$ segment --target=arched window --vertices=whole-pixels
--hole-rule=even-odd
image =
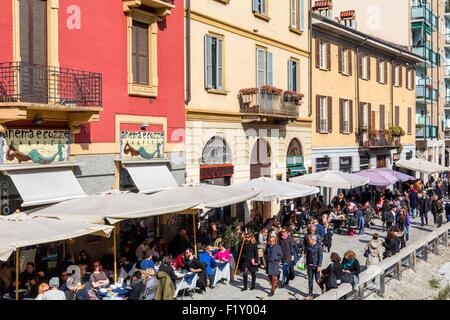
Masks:
[[[303,154],[302,146],[299,140],[295,138],[293,139],[292,139],[289,145],[287,155],[288,157],[293,156],[302,156]]]
[[[218,136],[214,136],[207,142],[203,150],[202,157],[202,164],[228,164],[232,163],[231,158],[231,154],[228,147],[226,143],[222,138]]]

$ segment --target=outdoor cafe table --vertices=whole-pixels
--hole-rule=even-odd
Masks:
[[[121,287],[118,287],[112,290],[109,284],[107,287],[102,287],[108,290],[106,293],[101,293],[98,288],[95,290],[99,297],[103,300],[114,300],[119,299],[123,300],[123,299],[128,293],[131,289],[131,287],[126,286],[126,283],[124,282]]]
[[[195,277],[197,274],[193,272],[179,271],[175,270],[175,274],[178,280],[176,282],[176,289],[174,297],[177,297],[179,292],[182,290],[190,288],[192,285],[192,281],[194,281],[196,277]]]
[[[217,266],[215,269],[215,274],[213,282],[213,287],[215,287],[218,281],[222,280],[220,279],[225,279],[228,284],[230,282],[231,274],[230,263],[228,262],[218,262]]]

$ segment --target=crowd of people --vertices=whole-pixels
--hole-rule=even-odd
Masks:
[[[182,228],[168,245],[163,238],[149,239],[145,223],[138,222],[125,230],[119,255],[119,277],[121,281],[129,281],[130,289],[125,298],[130,300],[172,297],[179,279],[175,273],[183,269],[185,273],[198,274],[198,286],[201,292],[214,288],[214,276],[219,265],[230,264],[231,274],[236,267],[241,271],[243,281],[241,291],[256,290],[257,272],[261,269],[265,270],[270,286],[269,296],[273,296],[279,285],[286,288],[295,277],[295,267],[305,271],[308,281],[308,300],[313,297],[315,282],[323,292],[337,287],[342,283],[358,284],[361,266],[356,253],[352,249],[345,252],[342,258],[338,253],[332,251],[333,237],[336,233],[351,236],[364,235],[367,228],[376,228],[371,239],[364,248],[365,267],[375,264],[398,253],[407,243],[410,237],[410,226],[415,218],[422,226],[429,225],[431,215],[433,224],[438,228],[443,222],[443,213],[450,220],[450,202],[443,202],[450,193],[450,179],[432,178],[425,184],[421,180],[382,190],[370,188],[357,192],[353,190],[346,194],[339,192],[326,206],[322,196],[315,197],[310,201],[296,205],[293,201],[285,205],[279,214],[263,222],[260,215],[252,211],[250,221],[234,230],[239,241],[235,246],[224,243],[224,230],[215,222],[200,225],[195,240]],[[19,277],[19,288],[26,290],[26,298],[41,300],[63,300],[68,299],[91,300],[99,299],[98,290],[114,282],[111,267],[103,270],[104,259],[92,261],[88,253],[83,249],[76,258],[69,254],[58,265],[58,276],[47,277],[47,270],[30,261]],[[7,295],[13,296],[16,285],[14,271],[5,263],[0,269],[0,297]],[[80,270],[81,282],[76,284],[67,283],[71,276],[67,268],[76,264]],[[324,251],[330,253],[330,264],[322,269]],[[381,220],[381,226],[375,226],[375,219]],[[195,242],[198,246],[198,255],[194,247]]]

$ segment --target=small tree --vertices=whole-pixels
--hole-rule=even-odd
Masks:
[[[239,235],[240,224],[239,220],[235,217],[233,217],[230,224],[226,226],[224,233],[223,242],[224,240],[225,247],[230,249],[231,250],[236,250],[240,243],[240,233]]]

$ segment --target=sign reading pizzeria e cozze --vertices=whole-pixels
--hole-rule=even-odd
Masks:
[[[45,164],[50,164],[56,162],[68,161],[70,156],[70,131],[65,129],[37,129],[15,128],[11,128],[4,133],[0,134],[0,164],[26,163]]]
[[[121,150],[120,154],[121,160],[148,160],[160,158],[164,158],[164,132],[128,131],[121,131]]]

